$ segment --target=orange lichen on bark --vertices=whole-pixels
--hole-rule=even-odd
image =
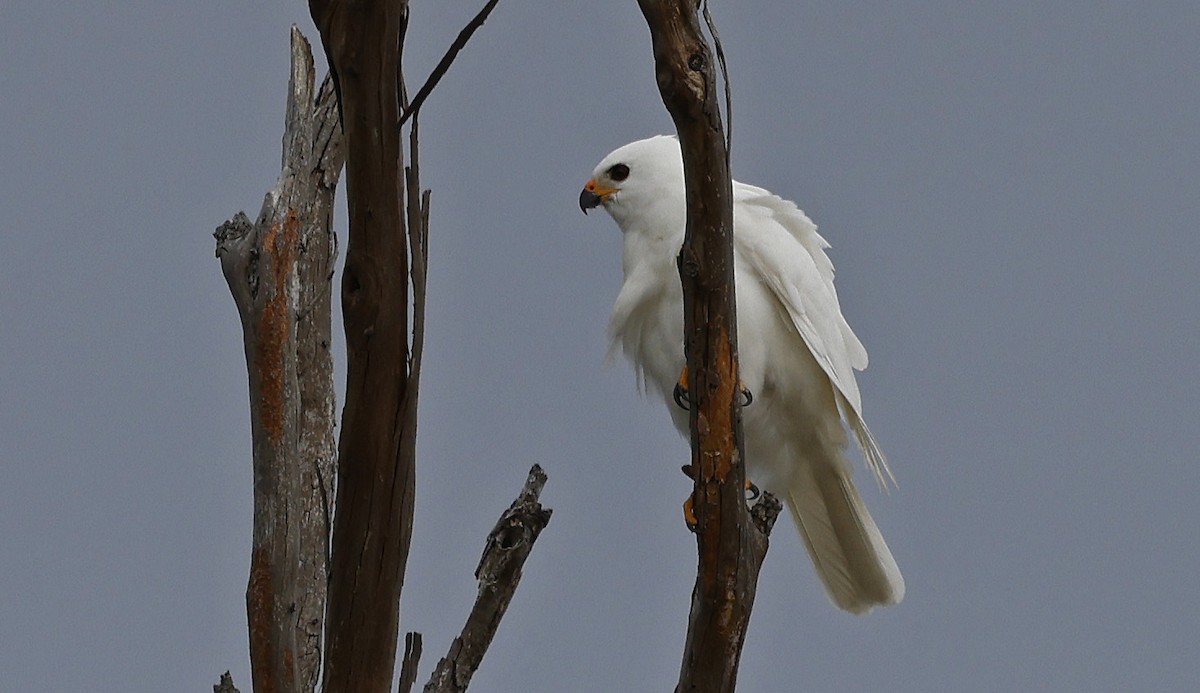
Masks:
[[[721,330],[715,337],[717,373],[714,383],[708,383],[710,392],[706,406],[699,413],[703,418],[703,425],[700,429],[701,437],[701,478],[725,482],[731,470],[733,455],[737,453],[734,441],[734,418],[732,406],[728,406],[736,395],[738,379],[728,332]]]
[[[271,292],[265,299],[260,316],[255,356],[255,372],[259,377],[260,415],[261,424],[268,435],[272,445],[279,445],[285,425],[285,374],[283,366],[291,328],[288,294],[289,282],[294,269],[299,236],[300,221],[294,209],[289,209],[284,222],[271,225],[264,236],[261,250],[266,255],[271,274]]]
[[[274,623],[273,609],[274,591],[271,567],[268,552],[263,548],[255,548],[252,552],[250,575],[246,595],[249,635],[251,654],[253,688],[255,692],[275,692],[278,686],[273,674],[272,660]]]

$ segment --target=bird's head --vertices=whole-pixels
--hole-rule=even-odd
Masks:
[[[625,145],[606,156],[596,167],[580,194],[579,201],[583,213],[600,205],[624,228],[633,216],[663,204],[678,206],[684,204],[684,181],[680,145],[675,137],[660,135]]]

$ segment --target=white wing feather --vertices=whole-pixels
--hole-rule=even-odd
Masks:
[[[906,590],[899,568],[854,485],[853,474],[842,452],[847,442],[843,423],[853,431],[866,461],[882,487],[893,477],[861,414],[862,404],[854,372],[867,366],[867,352],[842,315],[834,284],[834,269],[815,225],[796,205],[765,190],[734,181],[734,236],[742,378],[758,396],[744,415],[748,468],[769,489],[786,501],[825,588],[838,607],[860,614],[879,604],[897,604]],[[661,393],[680,432],[687,435],[687,415],[671,403],[670,392],[683,365],[682,299],[675,262],[683,236],[686,214],[678,142],[660,137],[633,143],[613,152],[594,170],[593,178],[603,178],[617,161],[642,174],[636,181],[633,175],[604,205],[623,231],[624,281],[613,309],[609,335],[634,364],[640,384]]]
[[[735,242],[740,258],[753,269],[785,309],[813,356],[837,389],[839,410],[854,434],[869,467],[882,487],[886,487],[889,480],[895,485],[894,476],[863,418],[861,397],[853,371],[867,367],[868,359],[866,350],[842,315],[834,284],[834,268],[825,251],[830,245],[818,234],[816,225],[794,204],[763,189],[735,182],[734,188],[736,228]],[[788,233],[779,233],[780,227]]]

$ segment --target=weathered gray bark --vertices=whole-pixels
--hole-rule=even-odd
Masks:
[[[250,575],[246,594],[253,684],[255,691],[314,691],[321,664],[321,629],[326,600],[329,520],[335,462],[334,401],[330,347],[330,293],[336,242],[331,226],[334,194],[344,157],[333,88],[328,78],[314,95],[314,65],[309,44],[294,26],[291,35],[291,67],[280,178],[253,225],[242,212],[216,230],[217,256],[241,317],[248,373],[253,442],[254,522]]]
[[[321,674],[325,691],[390,691],[398,627],[398,606],[407,559],[413,512],[417,396],[423,351],[430,192],[419,185],[417,102],[409,104],[399,66],[408,14],[406,0],[309,0],[332,68],[314,103],[312,58],[306,40],[293,28],[292,69],[281,178],[253,225],[242,212],[216,230],[217,254],[242,320],[250,388],[255,486],[254,541],[247,598],[254,691],[313,691]],[[477,667],[520,578],[520,567],[550,514],[535,502],[545,478],[536,467],[525,493],[492,535],[478,574],[484,582],[473,616],[458,647],[456,680],[465,681]],[[335,455],[329,297],[337,242],[330,228],[334,189],[345,160],[350,230],[342,292],[348,355],[346,405]],[[498,2],[491,0],[462,31],[417,95],[425,99]],[[409,634],[400,684],[403,693],[413,686],[421,651],[419,634]],[[398,126],[410,120],[408,160],[404,156]],[[213,689],[237,691],[227,673]],[[326,650],[322,669],[322,634]]]
[[[550,520],[551,510],[542,506],[538,501],[547,478],[540,465],[534,465],[521,492],[500,518],[488,537],[483,554],[475,572],[479,585],[477,599],[459,636],[454,639],[446,656],[440,660],[424,689],[424,693],[464,693],[491,642],[521,579],[523,566],[541,532]]]
[[[675,123],[682,147],[688,212],[685,240],[678,260],[684,299],[685,346],[689,376],[692,455],[689,471],[695,481],[692,499],[697,522],[698,566],[678,691],[732,691],[755,593],[758,572],[767,549],[769,531],[781,507],[773,498],[764,497],[751,516],[745,506],[733,264],[732,190],[712,52],[701,33],[697,0],[638,0],[651,32],[658,86],[663,100]]]

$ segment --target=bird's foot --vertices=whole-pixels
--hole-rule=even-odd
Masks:
[[[690,531],[695,531],[698,525],[698,521],[694,509],[693,497],[689,495],[683,504],[683,513],[685,522]],[[746,500],[747,504],[757,500],[761,495],[760,489],[747,478],[745,482]]]
[[[692,496],[689,495],[683,504],[683,514],[685,522],[689,530],[694,531],[696,530],[698,523],[694,510],[694,505]]]
[[[686,411],[690,410],[689,402],[688,379],[688,367],[685,365],[682,370],[678,380],[673,389],[673,399],[677,406]]]
[[[688,386],[688,369],[686,365],[682,369],[679,379],[673,389],[672,395],[673,399],[677,406],[686,411],[690,410],[690,405],[691,401]],[[744,384],[740,384],[739,389],[742,399],[740,406],[747,407],[753,402],[754,398],[752,392]]]

